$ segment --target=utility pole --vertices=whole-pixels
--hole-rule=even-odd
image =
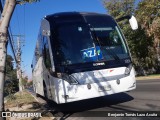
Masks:
[[[21,38],[24,38],[24,35],[12,35],[15,36],[17,39],[15,43],[16,45],[15,44],[16,48],[16,52],[17,66],[16,65],[17,69],[17,79],[19,79],[19,91],[22,91],[23,90],[22,79],[22,71],[21,67],[22,57],[21,59],[22,51],[22,46],[24,46],[24,40]]]

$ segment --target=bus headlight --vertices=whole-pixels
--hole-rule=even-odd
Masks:
[[[78,82],[74,76],[73,75],[69,75],[65,73],[62,74],[62,79],[65,80],[72,85],[77,85],[78,83]]]
[[[129,75],[132,68],[132,64],[131,64],[127,67],[126,67],[125,71],[125,75]]]

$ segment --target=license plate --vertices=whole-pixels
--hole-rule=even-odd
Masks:
[[[99,86],[98,90],[99,92],[104,91],[110,91],[111,90],[111,86],[109,85],[107,86]]]

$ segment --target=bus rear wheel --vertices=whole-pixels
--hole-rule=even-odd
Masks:
[[[40,97],[40,96],[37,92],[35,95],[36,97]]]
[[[34,88],[34,92],[36,97],[40,97],[40,96],[37,92],[37,90],[35,86]]]
[[[46,100],[47,98],[47,88],[44,82],[43,86],[44,92],[44,96]]]

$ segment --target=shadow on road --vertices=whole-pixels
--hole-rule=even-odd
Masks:
[[[57,113],[59,117],[60,116],[64,118],[63,119],[68,117],[74,114],[74,113],[81,112],[82,112],[95,109],[99,109],[103,107],[108,107],[113,108],[110,106],[114,105],[118,105],[117,104],[126,102],[130,101],[134,99],[133,97],[125,93],[120,93],[116,94],[110,95],[102,97],[101,97],[90,99],[80,101],[69,103],[57,105],[56,103],[49,101],[48,100],[48,104],[50,107],[51,105],[54,110],[52,110],[52,114],[55,116]],[[99,110],[95,110],[97,111]]]

